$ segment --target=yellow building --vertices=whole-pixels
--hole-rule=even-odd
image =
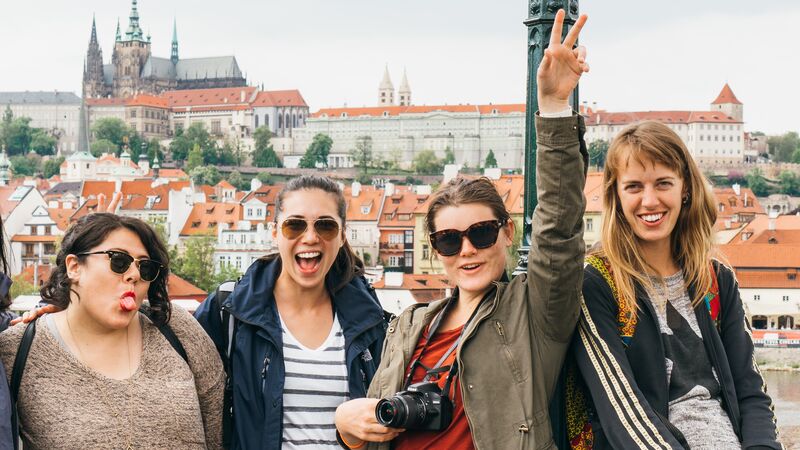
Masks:
[[[584,239],[587,249],[600,240],[603,206],[603,176],[602,172],[593,172],[588,174],[584,192],[586,200],[586,208],[584,216]]]

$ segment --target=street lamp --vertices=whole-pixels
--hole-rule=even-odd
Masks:
[[[525,146],[524,183],[525,181],[523,230],[522,243],[519,249],[519,263],[513,274],[526,273],[532,233],[532,216],[537,204],[536,173],[536,134],[534,117],[538,109],[537,88],[537,80],[536,75],[544,54],[545,49],[550,40],[550,36],[556,13],[560,9],[564,9],[566,13],[564,21],[563,38],[575,23],[579,15],[579,0],[529,0],[528,11],[528,17],[524,22],[528,29],[528,56]],[[578,86],[570,97],[570,104],[574,110],[578,111]]]

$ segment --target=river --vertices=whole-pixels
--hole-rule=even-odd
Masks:
[[[769,393],[773,400],[777,417],[781,440],[788,450],[793,449],[800,450],[800,372],[765,371],[764,375],[767,383]]]

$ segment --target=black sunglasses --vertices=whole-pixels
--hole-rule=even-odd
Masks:
[[[430,234],[430,241],[433,248],[442,256],[452,256],[458,253],[462,249],[463,236],[467,238],[475,248],[480,249],[488,248],[494,245],[497,240],[500,228],[505,225],[506,220],[490,220],[475,223],[463,231],[452,229],[438,231]]]
[[[104,254],[109,255],[110,267],[113,272],[119,274],[123,274],[127,272],[133,262],[135,261],[140,274],[140,278],[144,281],[151,282],[157,278],[163,266],[160,262],[146,258],[140,259],[135,258],[128,254],[123,252],[111,250],[105,251],[87,252],[75,254],[78,256],[84,256],[91,255]]]
[[[315,232],[323,239],[329,241],[333,239],[338,235],[340,228],[338,222],[331,218],[320,218],[313,221],[313,227]],[[308,227],[308,221],[300,218],[286,218],[281,225],[281,229],[284,236],[288,239],[293,240],[305,233]]]

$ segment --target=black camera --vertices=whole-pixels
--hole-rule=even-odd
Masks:
[[[402,391],[389,398],[380,400],[376,406],[376,417],[378,422],[383,425],[389,427],[410,430],[433,431],[441,431],[447,428],[452,420],[453,406],[451,400],[441,394],[441,390],[436,382],[422,382],[410,385],[406,391]]]

